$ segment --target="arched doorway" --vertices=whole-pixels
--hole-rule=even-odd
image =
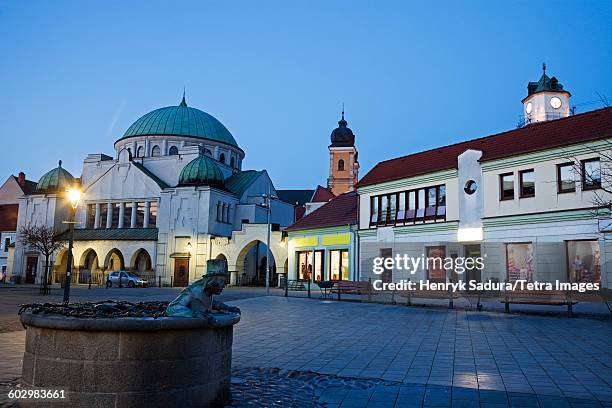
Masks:
[[[98,256],[95,250],[91,249],[87,249],[83,254],[81,258],[78,277],[78,283],[85,284],[89,283],[89,282],[98,284],[102,282],[101,271],[99,265]]]
[[[152,263],[151,258],[149,254],[146,250],[141,248],[134,254],[132,263],[131,264],[131,271],[140,276],[147,275],[151,274],[152,270]]]
[[[266,282],[267,250],[266,244],[261,241],[257,240],[249,243],[239,253],[237,261],[237,268],[239,275],[238,284],[244,286],[265,286]],[[270,275],[269,280],[271,288],[276,286],[277,279],[276,272],[276,266],[274,257],[270,250]]]
[[[67,249],[65,249],[59,253],[55,260],[55,263],[53,269],[53,279],[52,277],[54,283],[63,284],[65,280],[66,271],[67,263],[68,253]],[[74,257],[72,266],[71,270],[74,272],[76,271],[76,267],[74,261]]]
[[[123,254],[116,248],[112,248],[108,253],[105,258],[104,264],[104,268],[107,273],[112,271],[125,270],[125,264]]]

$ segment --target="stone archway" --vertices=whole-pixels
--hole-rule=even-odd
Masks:
[[[148,275],[152,274],[152,262],[150,254],[144,248],[140,248],[133,254],[132,259],[130,263],[130,270],[136,274],[140,276]]]
[[[236,261],[236,269],[238,273],[238,284],[244,286],[265,286],[267,258],[267,248],[265,243],[259,240],[255,240],[248,243],[238,254]],[[275,287],[276,275],[276,263],[272,251],[270,251],[270,285]]]
[[[94,249],[90,248],[85,250],[81,256],[79,263],[78,280],[77,282],[83,284],[87,284],[90,282],[93,284],[101,284],[103,280],[103,272],[99,265],[99,260],[98,255]]]
[[[68,249],[64,249],[58,253],[57,257],[55,258],[55,262],[53,266],[53,273],[52,282],[59,284],[63,284],[65,279],[67,263],[68,253]],[[71,269],[72,273],[76,273],[77,269],[73,257],[72,262],[72,267]]]
[[[107,273],[110,272],[120,270],[125,270],[125,264],[123,255],[121,251],[116,248],[112,248],[107,254],[104,261],[104,269]]]

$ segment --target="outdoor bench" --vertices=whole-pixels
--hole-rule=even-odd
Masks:
[[[371,293],[371,287],[369,281],[337,281],[331,290],[332,293],[355,294],[367,294]]]
[[[449,308],[453,308],[453,299],[457,299],[459,297],[458,293],[452,291],[440,290],[405,290],[400,292],[400,296],[406,297],[407,299],[406,305],[411,307],[413,298],[434,299],[448,299],[449,303]]]
[[[572,308],[577,302],[573,300],[570,291],[545,291],[523,290],[516,290],[514,291],[506,291],[503,295],[503,299],[499,301],[505,304],[505,312],[510,314],[510,304],[521,304],[563,306],[567,306],[568,313],[571,317],[573,311]]]
[[[301,281],[291,280],[287,282],[288,290],[297,291],[302,291],[306,290],[304,283]]]

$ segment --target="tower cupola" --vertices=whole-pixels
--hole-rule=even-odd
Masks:
[[[537,82],[529,82],[527,88],[528,94],[522,101],[524,108],[524,123],[528,124],[562,118],[570,115],[569,99],[571,95],[563,86],[556,77],[549,77],[546,73],[546,64],[542,64],[542,74],[540,78]]]

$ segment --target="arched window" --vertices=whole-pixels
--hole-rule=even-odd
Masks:
[[[219,157],[219,161],[224,164],[225,164],[225,157],[224,153],[221,153]]]
[[[209,156],[212,157],[213,155],[211,151],[212,150],[207,149],[209,148],[204,148],[204,154]]]
[[[169,155],[178,155],[178,148],[175,146],[171,146],[169,150]]]
[[[144,156],[144,148],[141,146],[137,148],[137,152],[136,157],[138,157],[139,158]]]
[[[217,202],[217,211],[216,219],[217,221],[221,221],[221,203],[219,202]]]
[[[230,161],[230,165],[233,169],[235,166],[235,158],[233,157],[231,157]]]
[[[152,149],[151,156],[153,157],[157,157],[161,156],[161,150],[159,146],[157,145],[155,145]]]
[[[344,160],[342,159],[340,159],[337,164],[337,170],[340,171],[344,171]]]

